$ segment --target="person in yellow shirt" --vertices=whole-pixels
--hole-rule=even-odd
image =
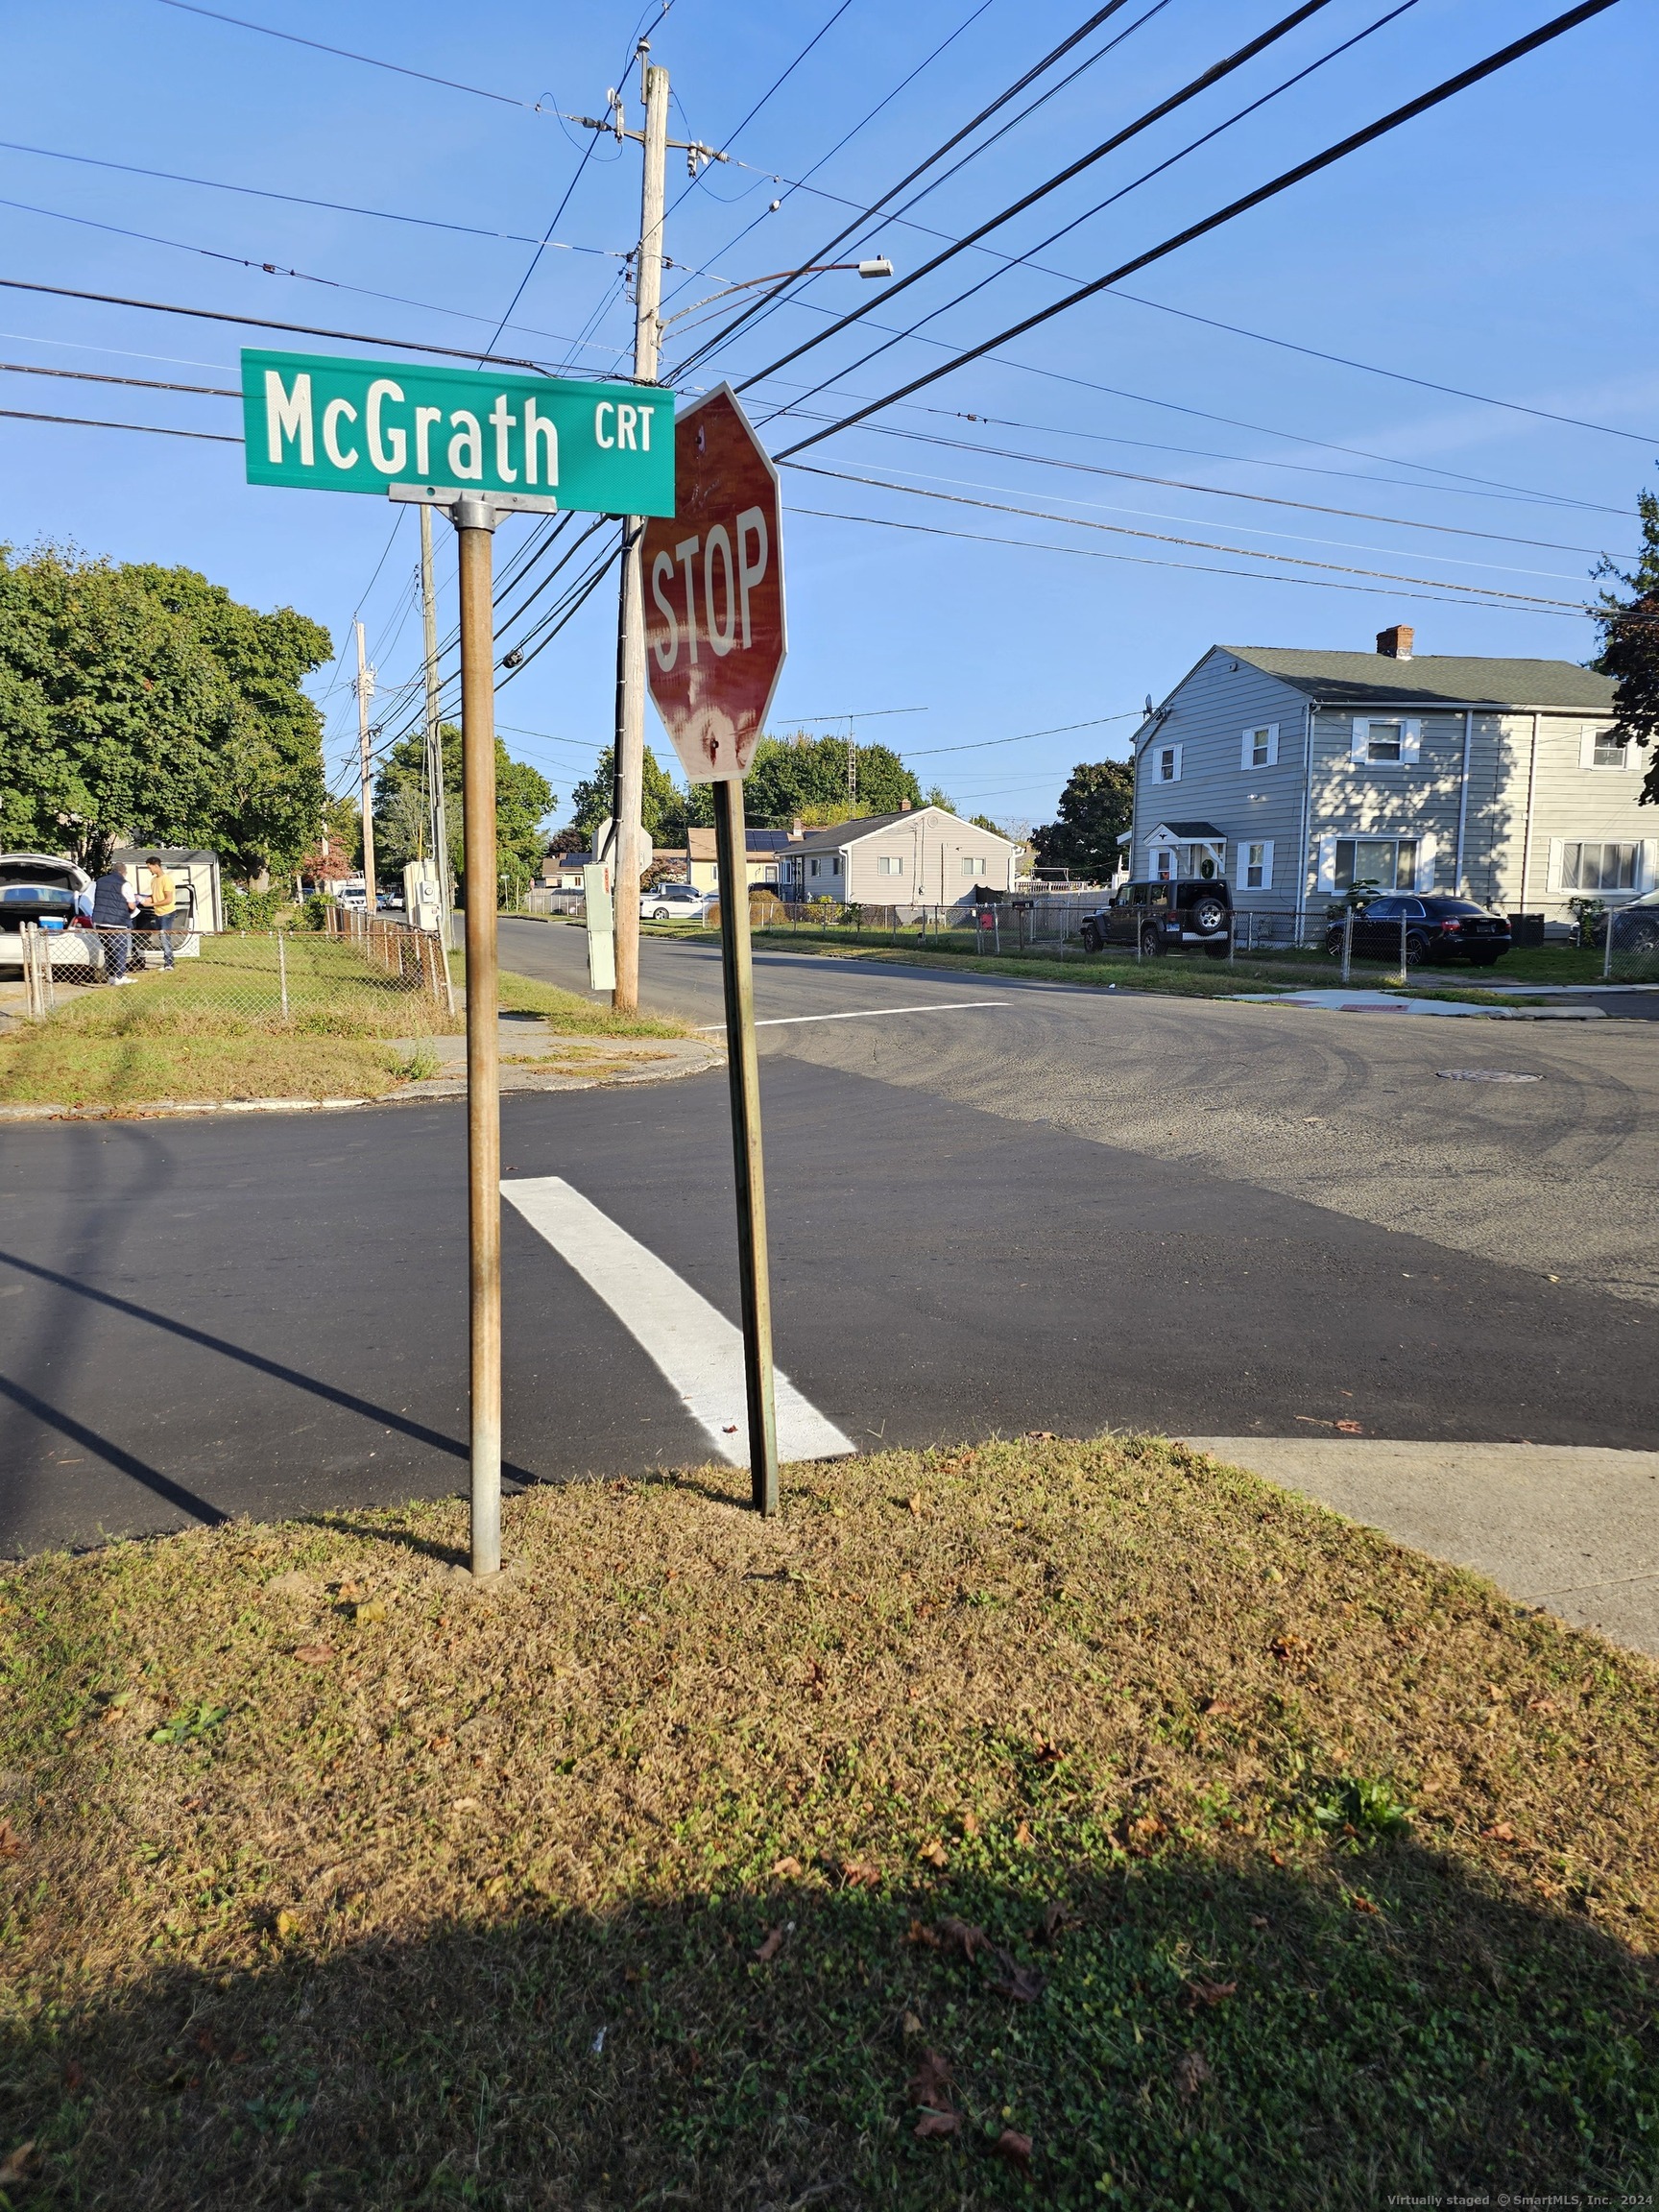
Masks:
[[[165,970],[171,971],[175,964],[172,944],[172,933],[178,910],[178,895],[174,881],[164,868],[159,855],[153,854],[148,858],[149,885],[149,904],[156,918],[156,927],[163,956]]]

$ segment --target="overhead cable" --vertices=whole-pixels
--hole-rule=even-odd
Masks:
[[[884,308],[890,301],[1102,159],[1245,64],[1328,5],[1332,0],[1301,0],[1301,4],[1261,34],[1205,70],[1094,146],[895,282],[883,287],[880,303]],[[739,390],[784,367],[873,311],[878,302],[872,301],[844,314],[829,330],[816,333],[738,385]]]
[[[223,23],[437,85],[535,112],[541,111],[541,104],[427,73],[408,66],[337,47],[283,30],[244,19],[195,4],[195,0],[159,0],[162,5]]]
[[[1361,129],[1107,273],[902,386],[783,451],[796,453],[935,382],[1116,284],[1124,277],[1213,231],[1431,109],[1612,7],[1617,0],[1579,0],[1579,5]]]

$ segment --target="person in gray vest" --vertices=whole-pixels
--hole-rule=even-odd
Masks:
[[[112,863],[94,884],[91,920],[104,949],[104,972],[107,980],[115,985],[125,985],[131,940],[131,919],[135,903],[122,868]]]

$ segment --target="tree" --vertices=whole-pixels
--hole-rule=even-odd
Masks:
[[[1659,494],[1645,491],[1637,496],[1644,540],[1635,569],[1626,573],[1605,559],[1594,573],[1614,577],[1626,588],[1627,598],[1603,589],[1596,617],[1602,634],[1602,651],[1593,666],[1615,680],[1614,707],[1618,735],[1646,748],[1659,736]],[[1640,802],[1659,805],[1659,751],[1648,758]]]
[[[641,796],[641,821],[653,846],[684,841],[686,799],[656,758],[648,744],[643,750]],[[591,775],[578,781],[572,793],[573,826],[581,833],[583,846],[589,846],[601,824],[613,814],[614,776],[614,746],[601,751]]]
[[[856,800],[849,804],[849,743],[843,736],[811,737],[801,732],[786,739],[762,737],[757,745],[744,789],[747,820],[757,826],[787,828],[797,817],[808,824],[826,825],[861,815],[898,811],[905,800],[915,806],[924,803],[921,785],[897,754],[883,745],[858,746],[856,761]]]
[[[332,655],[328,632],[288,608],[261,614],[193,570],[84,559],[73,549],[42,545],[21,560],[0,545],[0,840],[42,850],[71,850],[84,864],[99,867],[121,839],[204,847],[220,852],[228,874],[249,878],[290,865],[315,842],[325,797],[321,716],[300,683]]]
[[[1119,864],[1118,835],[1131,827],[1134,790],[1134,762],[1121,760],[1075,765],[1060,797],[1057,822],[1035,830],[1031,837],[1040,863],[1049,866],[1065,866],[1098,882],[1108,882]]]
[[[425,733],[417,730],[398,742],[387,757],[374,786],[374,818],[377,869],[396,870],[426,851]],[[496,803],[496,843],[498,867],[519,881],[538,876],[546,845],[545,821],[558,801],[552,788],[536,768],[512,758],[498,734],[495,743]],[[450,865],[458,885],[465,883],[462,732],[458,726],[446,723],[440,725]]]

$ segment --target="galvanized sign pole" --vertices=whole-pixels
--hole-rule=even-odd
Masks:
[[[470,1564],[475,1577],[490,1577],[500,1569],[501,1375],[501,1283],[495,747],[493,712],[493,534],[500,518],[513,512],[668,515],[673,511],[672,394],[654,389],[355,359],[247,351],[242,355],[247,470],[250,483],[367,493],[445,511],[456,529],[459,554],[466,902],[470,1431]]]

